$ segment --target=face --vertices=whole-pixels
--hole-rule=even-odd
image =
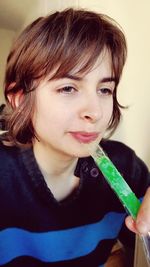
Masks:
[[[100,56],[91,70],[86,74],[69,74],[64,78],[48,81],[43,81],[36,90],[36,100],[35,111],[33,119],[33,125],[37,136],[40,142],[35,139],[34,142],[35,147],[37,143],[42,147],[48,150],[51,154],[56,153],[60,155],[71,157],[82,157],[90,155],[88,154],[87,145],[93,142],[99,143],[103,136],[109,124],[112,115],[113,107],[113,93],[115,85],[114,79],[112,78],[111,59],[109,53],[107,52]]]

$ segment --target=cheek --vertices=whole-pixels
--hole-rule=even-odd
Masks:
[[[113,112],[113,104],[112,104],[109,109],[108,114],[109,112],[109,119],[111,119]]]
[[[62,108],[54,106],[55,105],[47,105],[49,106],[44,105],[46,106],[41,106],[37,108],[35,113],[33,117],[33,122],[34,128],[38,131],[45,131],[45,132],[49,131],[53,132],[59,130],[60,132],[62,128],[67,127],[67,123],[68,125],[70,120],[69,111],[63,110]]]
[[[110,102],[105,106],[104,107],[105,112],[104,110],[105,117],[104,115],[106,123],[110,123],[109,122],[112,116],[113,112],[113,101]]]

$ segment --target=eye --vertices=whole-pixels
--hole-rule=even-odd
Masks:
[[[102,95],[113,95],[113,89],[105,87],[106,88],[103,88],[99,89],[99,93]]]
[[[78,90],[71,86],[65,86],[63,87],[58,89],[57,91],[60,93],[67,94],[71,94],[76,92]]]

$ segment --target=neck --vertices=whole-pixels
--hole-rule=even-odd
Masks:
[[[68,156],[68,155],[61,154],[56,151],[53,150],[46,146],[41,145],[40,142],[36,141],[33,146],[33,148],[34,154],[40,169],[41,169],[42,173],[43,173],[47,176],[52,177],[58,177],[69,176],[73,174],[77,163],[78,158]]]
[[[37,143],[34,143],[33,148],[34,154],[40,169],[46,182],[48,187],[49,187],[55,198],[59,201],[63,199],[73,192],[75,188],[77,188],[79,184],[79,178],[75,176],[74,177],[74,172],[77,162],[77,158],[70,157],[66,155],[58,153],[57,152],[52,150],[47,147],[42,146],[39,142],[35,142]]]

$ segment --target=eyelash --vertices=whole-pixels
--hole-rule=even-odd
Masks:
[[[57,92],[61,94],[61,93],[66,94],[72,94],[78,91],[77,89],[72,86],[65,86],[63,87],[58,89]],[[113,90],[109,88],[105,87],[107,88],[102,88],[98,90],[98,92],[101,96],[102,95],[106,96],[113,95]]]
[[[60,87],[57,91],[59,92],[57,93],[71,94],[75,92],[76,91],[78,90],[71,86],[65,86],[61,88]]]

